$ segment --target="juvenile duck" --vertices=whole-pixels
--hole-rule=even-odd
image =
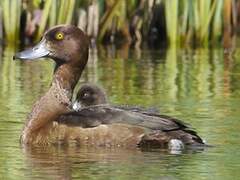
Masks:
[[[31,49],[20,52],[15,55],[14,59],[17,58],[22,60],[33,59],[44,57],[48,57],[54,60],[56,65],[51,86],[47,92],[33,106],[32,112],[29,114],[21,136],[21,142],[25,145],[33,145],[66,144],[72,144],[92,146],[119,146],[130,147],[143,146],[168,147],[170,142],[173,140],[181,141],[180,146],[193,145],[204,145],[202,139],[192,130],[186,125],[179,120],[165,116],[128,111],[113,107],[107,104],[99,105],[95,105],[83,108],[77,112],[72,112],[71,105],[71,101],[73,90],[80,77],[88,59],[88,48],[89,44],[88,39],[84,33],[76,27],[71,25],[61,25],[48,30],[44,35],[40,43]],[[63,123],[55,123],[63,114],[66,119]]]
[[[94,84],[88,83],[81,85],[81,87],[78,91],[77,93],[75,102],[73,104],[73,108],[75,111],[79,111],[80,109],[81,108],[89,106],[102,104],[106,104],[108,103],[108,99],[106,94],[104,90],[100,87]],[[115,108],[119,108],[125,110],[133,111],[137,112],[138,111],[142,113],[158,113],[158,110],[152,108],[147,109],[137,106],[119,105],[114,105]]]
[[[107,98],[106,94],[103,89],[102,89],[98,86],[93,84],[87,83],[85,84],[83,84],[77,93],[75,102],[73,104],[73,109],[77,111],[80,110],[81,107],[85,107],[93,105],[106,104],[107,104]]]

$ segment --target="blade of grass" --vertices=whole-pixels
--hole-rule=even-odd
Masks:
[[[65,23],[68,24],[70,24],[71,23],[74,10],[75,0],[69,0],[68,9],[67,15]]]
[[[170,45],[174,45],[176,44],[178,40],[177,36],[178,30],[178,0],[167,0],[169,1],[165,1],[165,13],[166,21],[167,35],[170,42]]]
[[[47,22],[49,15],[50,9],[52,2],[52,0],[46,0],[42,16],[38,32],[37,37],[38,40],[42,35],[46,27]]]
[[[215,40],[216,39],[221,36],[222,32],[222,28],[223,20],[222,22],[223,17],[222,16],[223,0],[216,0],[219,2],[216,5],[216,9],[214,14],[213,23],[213,27],[212,36]]]
[[[57,21],[57,15],[56,17],[57,13],[57,0],[52,0],[51,9],[49,16],[49,26],[51,27],[55,25],[56,25]]]
[[[11,31],[10,28],[10,17],[9,13],[10,5],[10,1],[8,0],[3,0],[3,17],[4,29],[4,33],[5,31],[7,42],[10,38]]]
[[[114,16],[116,15],[117,10],[121,4],[122,0],[117,0],[109,11],[107,11],[103,17],[102,17],[99,30],[99,36],[98,38],[100,42],[103,38],[107,30],[107,29],[110,25]]]
[[[59,24],[63,24],[65,22],[66,16],[66,10],[68,7],[68,2],[65,0],[61,0],[60,3],[60,8],[58,16],[58,20],[57,23]]]
[[[14,1],[10,1],[11,4],[10,9],[11,16],[10,21],[11,25],[10,23],[11,35],[12,33],[11,38],[11,40],[10,38],[11,43],[16,43],[18,39],[19,29],[19,24],[20,12],[19,8],[20,10],[20,0],[16,0]]]
[[[188,19],[189,15],[189,1],[183,1],[183,15],[182,22],[183,22],[181,26],[180,24],[181,29],[181,33],[182,35],[186,34],[187,30]]]
[[[205,21],[202,22],[202,35],[201,39],[206,41],[208,39],[210,28],[209,29],[211,19],[213,18],[214,11],[216,7],[216,4],[218,0],[214,0],[212,5],[211,8],[210,7],[210,1],[209,4],[206,6],[210,8],[209,10],[208,8],[208,12],[204,12],[208,14],[207,15]]]

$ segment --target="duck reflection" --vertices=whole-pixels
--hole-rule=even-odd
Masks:
[[[105,163],[110,163],[117,160],[123,162],[127,161],[131,161],[131,157],[141,156],[142,152],[135,150],[129,150],[94,148],[83,148],[64,146],[66,147],[58,147],[54,146],[42,148],[43,147],[33,147],[35,148],[24,147],[24,153],[27,166],[31,171],[29,175],[33,178],[41,176],[44,179],[71,179],[74,177],[82,178],[86,178],[96,171],[96,172],[103,167]],[[90,173],[87,171],[90,170]]]
[[[154,149],[145,151],[138,149],[130,149],[92,148],[81,148],[70,146],[61,147],[53,146],[51,147],[36,147],[32,148],[28,147],[24,147],[23,151],[28,171],[28,176],[34,179],[40,177],[43,179],[66,179],[66,180],[75,178],[79,179],[100,178],[115,179],[116,177],[123,178],[135,178],[140,179],[147,173],[151,174],[154,170],[159,172],[157,177],[165,176],[163,172],[172,167],[177,168],[179,165],[179,160],[183,159],[181,166],[195,161],[194,154],[199,151],[188,150],[183,153],[193,153],[192,158],[187,160],[183,157],[177,155],[169,156],[170,151],[161,149]],[[151,164],[156,163],[156,168],[152,169],[148,164]]]

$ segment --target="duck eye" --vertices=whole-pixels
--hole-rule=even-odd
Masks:
[[[63,33],[60,32],[55,34],[55,39],[58,40],[62,40],[64,37]]]
[[[90,95],[88,93],[84,93],[83,97],[88,97]]]

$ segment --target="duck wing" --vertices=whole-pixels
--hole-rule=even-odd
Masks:
[[[159,110],[157,108],[153,107],[147,108],[139,106],[135,106],[123,105],[114,105],[115,108],[118,108],[124,110],[138,112],[143,113],[147,113],[152,114],[150,113],[155,114],[159,114]]]
[[[75,111],[61,116],[57,121],[60,123],[76,126],[80,126],[85,128],[89,128],[98,126],[102,124],[112,124],[114,123],[127,124],[139,126],[153,130],[170,131],[189,128],[189,126],[177,119],[167,116],[149,112],[133,109],[127,110],[107,105],[94,105],[96,106],[91,106],[83,108],[80,111],[76,112]]]
[[[167,119],[174,122],[179,125],[179,127],[180,129],[185,128],[191,128],[191,125],[180,120],[173,117],[167,116],[168,115],[163,115],[158,112],[160,111],[155,108],[147,108],[147,109],[142,107],[136,106],[120,105],[116,105],[118,106],[113,106],[116,108],[129,111],[136,112],[150,116],[157,117],[164,119]]]

